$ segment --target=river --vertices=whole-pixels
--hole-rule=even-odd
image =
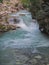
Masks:
[[[0,65],[49,65],[49,36],[46,35],[41,33],[38,28],[38,25],[36,20],[32,20],[31,15],[31,13],[26,11],[22,11],[18,12],[17,14],[16,13],[12,15],[14,15],[18,15],[21,20],[20,23],[17,24],[21,27],[18,29],[14,30],[4,33],[0,34]],[[25,14],[22,16],[18,14],[20,14]]]

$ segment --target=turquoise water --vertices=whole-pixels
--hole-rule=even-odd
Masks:
[[[49,37],[41,33],[38,28],[38,23],[37,25],[36,21],[32,20],[31,15],[29,12],[23,11],[18,12],[22,14],[23,12],[25,15],[26,16],[19,16],[21,20],[22,18],[24,26],[22,26],[20,25],[21,28],[17,29],[13,31],[10,31],[5,33],[1,33],[0,36],[0,65],[20,65],[18,64],[23,65],[25,65],[20,63],[19,61],[19,64],[17,60],[16,62],[17,58],[17,57],[21,56],[23,57],[19,58],[23,60],[29,59],[25,56],[24,58],[23,53],[24,52],[25,53],[29,53],[27,54],[31,53],[35,53],[40,52],[38,53],[42,52],[40,53],[46,52],[45,53],[49,51],[49,41]],[[20,23],[22,23],[21,21]],[[24,12],[25,12],[26,13],[24,13]],[[28,13],[28,14],[27,15],[27,13]],[[41,51],[41,49],[42,49],[42,50]],[[43,52],[43,50],[44,50],[44,51]],[[18,53],[18,54],[17,55],[17,53]],[[18,55],[19,55],[20,56],[18,56]],[[47,49],[48,49],[48,50],[47,50]],[[46,50],[46,51],[45,51],[45,50]]]

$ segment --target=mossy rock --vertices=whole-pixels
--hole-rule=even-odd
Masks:
[[[16,26],[12,25],[6,25],[0,24],[0,32],[6,32],[10,30],[16,30]]]

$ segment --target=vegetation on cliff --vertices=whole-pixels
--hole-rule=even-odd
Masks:
[[[30,6],[30,0],[21,0],[21,2],[24,7],[25,8],[29,8]]]
[[[28,8],[32,15],[32,18],[36,18],[36,15],[37,13],[40,9],[40,0],[21,0],[22,3],[24,7]]]

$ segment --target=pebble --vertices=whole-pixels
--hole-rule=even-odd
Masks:
[[[43,58],[39,55],[34,57],[37,59],[41,59]]]

